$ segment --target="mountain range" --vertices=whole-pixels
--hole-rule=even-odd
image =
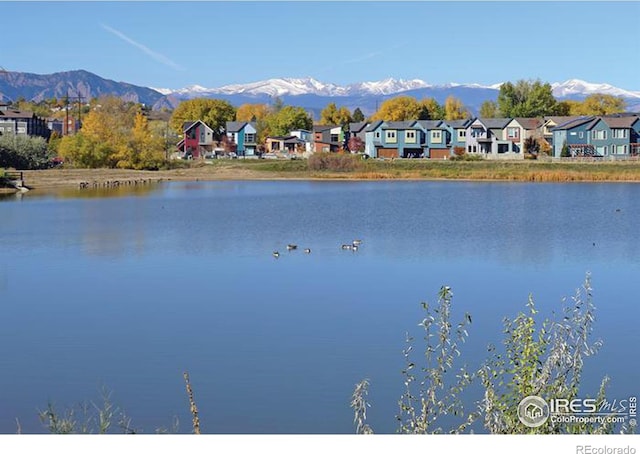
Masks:
[[[150,88],[106,79],[84,70],[76,70],[45,75],[5,71],[0,72],[0,100],[15,100],[21,97],[30,100],[38,101],[54,97],[61,98],[67,95],[87,99],[104,95],[116,95],[128,101],[144,103],[157,110],[164,108],[172,109],[183,100],[198,97],[213,97],[226,100],[237,106],[244,103],[271,103],[274,97],[279,97],[286,104],[299,106],[318,114],[330,101],[353,110],[358,107],[366,114],[374,113],[380,103],[399,94],[421,98],[432,97],[442,104],[450,94],[461,100],[474,114],[485,100],[496,100],[501,83],[490,85],[452,83],[441,85],[433,85],[419,79],[406,80],[389,78],[381,81],[356,83],[343,86],[319,81],[313,78],[279,78],[245,84],[228,85],[217,88],[210,88],[194,85],[180,89]],[[629,110],[640,110],[640,92],[630,91],[607,84],[595,84],[576,79],[571,79],[564,82],[551,84],[553,92],[557,99],[582,99],[590,94],[599,93],[617,96],[624,98]]]

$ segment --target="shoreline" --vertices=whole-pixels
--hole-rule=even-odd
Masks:
[[[23,171],[26,186],[33,190],[51,190],[60,188],[105,187],[153,183],[164,181],[279,180],[338,181],[434,181],[549,182],[603,182],[640,183],[640,162],[561,163],[488,161],[474,162],[364,162],[362,168],[345,172],[309,170],[301,161],[252,162],[246,161],[224,161],[213,164],[195,165],[191,167],[156,171],[113,169],[52,169]]]

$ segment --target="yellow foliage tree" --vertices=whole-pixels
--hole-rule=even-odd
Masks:
[[[268,105],[264,104],[244,104],[239,106],[236,112],[236,121],[258,121],[264,119],[269,113],[269,109]]]
[[[469,113],[463,104],[461,100],[453,96],[448,96],[445,102],[444,108],[445,112],[445,120],[460,120],[469,117]]]
[[[352,121],[352,117],[350,112],[348,108],[344,107],[337,108],[336,103],[330,103],[322,110],[320,122],[324,125],[339,125],[345,127]]]
[[[602,94],[597,93],[588,96],[581,102],[574,101],[570,103],[570,111],[571,115],[605,115],[624,112],[626,105],[625,101],[621,98],[616,97],[612,95]]]
[[[417,100],[410,96],[400,96],[386,100],[382,103],[378,111],[372,116],[372,120],[399,121],[414,120],[419,118],[423,108]]]

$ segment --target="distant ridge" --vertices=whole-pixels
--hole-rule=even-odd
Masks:
[[[212,97],[224,99],[237,106],[246,103],[271,103],[274,97],[280,97],[285,103],[299,106],[318,114],[330,101],[353,110],[358,107],[366,114],[373,113],[382,101],[401,94],[419,98],[432,97],[442,104],[448,96],[456,96],[475,114],[485,100],[496,100],[501,83],[489,85],[453,83],[434,85],[419,79],[406,80],[389,78],[381,81],[361,82],[343,86],[319,81],[311,77],[303,78],[277,78],[244,84],[234,84],[216,88],[208,88],[198,85],[177,89],[143,87],[106,79],[84,70],[74,70],[45,75],[8,71],[0,72],[0,100],[14,100],[21,98],[37,101],[54,97],[61,98],[67,94],[88,99],[105,95],[115,95],[129,101],[143,103],[157,110],[164,108],[173,109],[183,100],[199,97]],[[576,79],[570,79],[564,82],[550,84],[557,99],[582,99],[591,94],[600,93],[623,97],[630,110],[640,110],[640,92],[627,90],[604,83],[591,83]]]

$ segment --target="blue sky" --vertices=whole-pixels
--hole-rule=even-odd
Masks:
[[[0,1],[3,39],[0,66],[8,70],[45,74],[81,68],[109,79],[160,88],[180,88],[194,84],[210,87],[250,82],[277,77],[313,77],[321,81],[344,84],[389,78],[418,79],[437,84],[450,82],[491,84],[508,80],[529,79],[558,82],[574,78],[640,91],[640,33],[637,20],[640,16],[640,2],[367,2],[13,2]]]

